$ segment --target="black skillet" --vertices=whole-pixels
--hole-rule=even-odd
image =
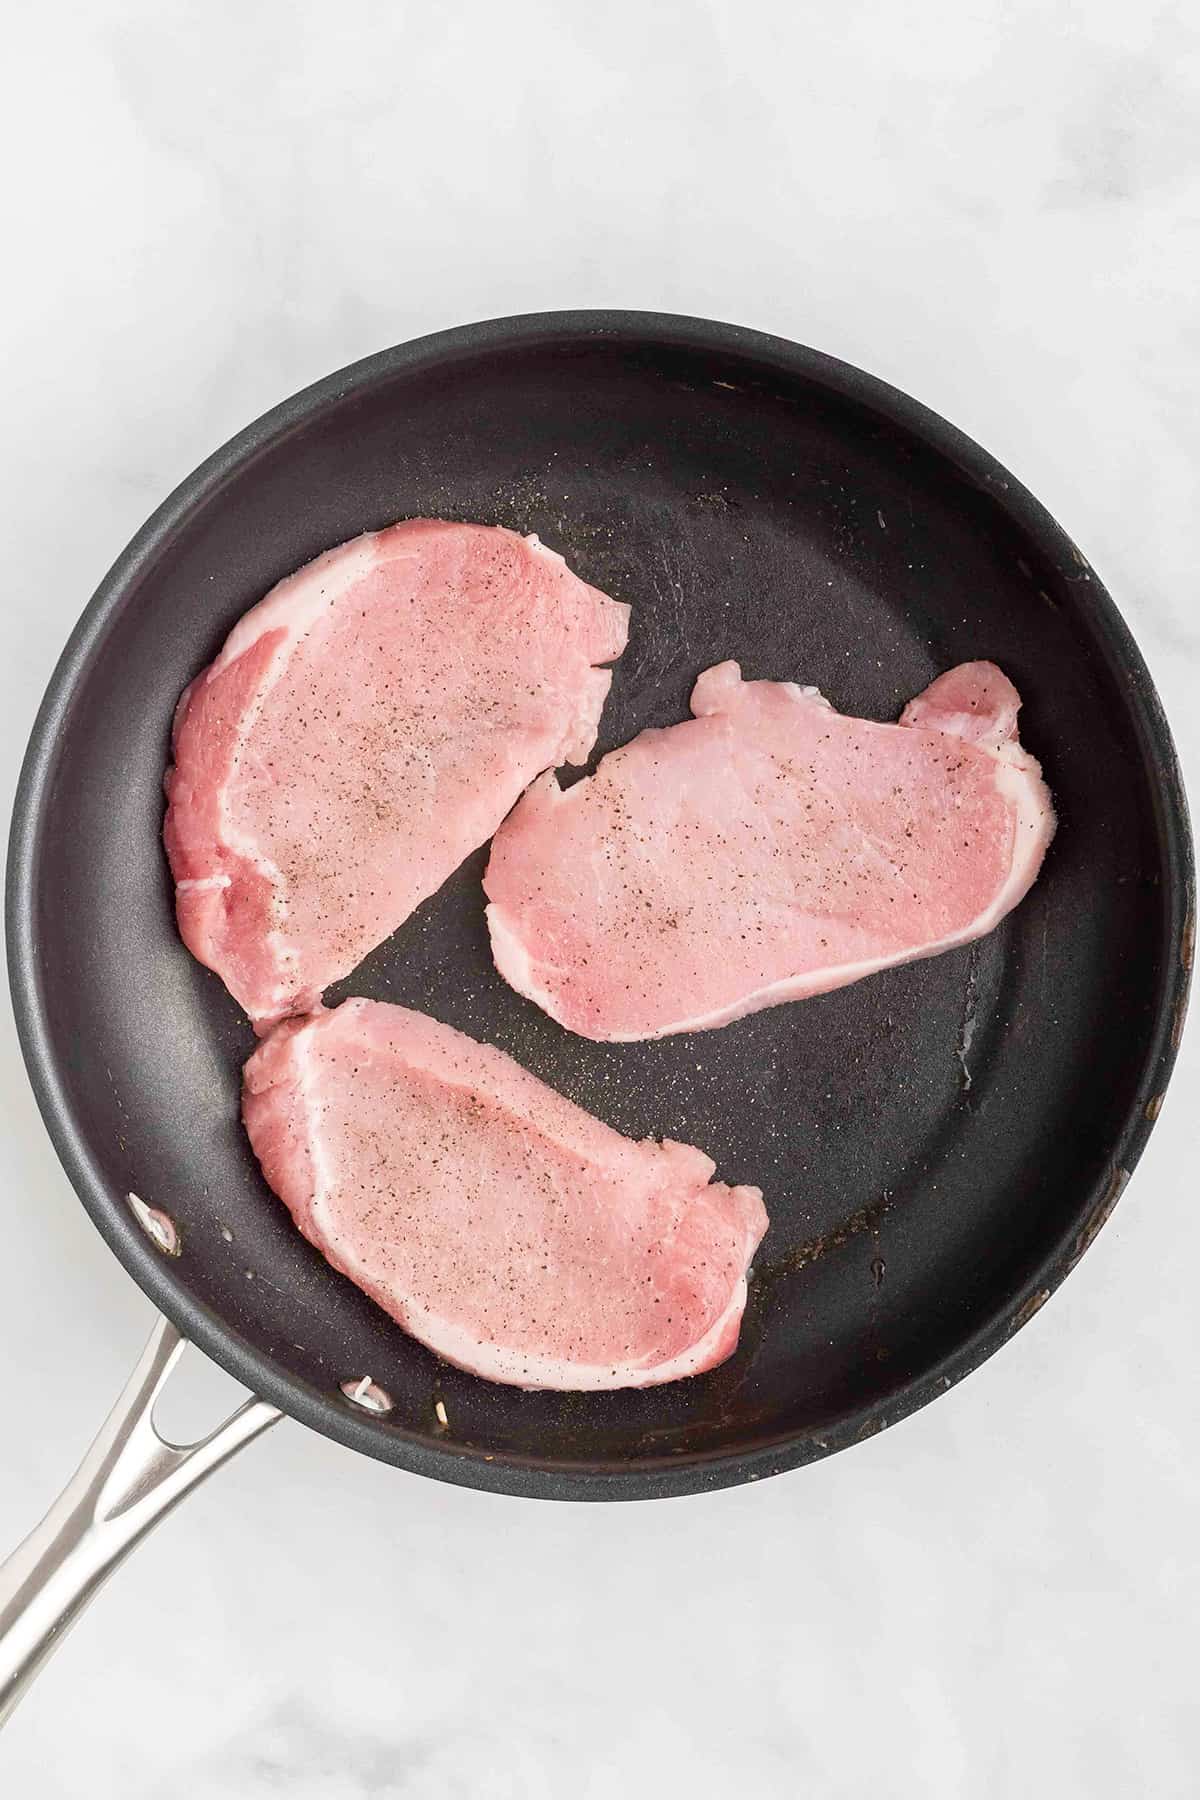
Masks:
[[[1091,566],[1039,504],[976,444],[899,391],[815,351],[724,324],[637,313],[571,313],[486,322],[385,351],[319,383],[252,425],[186,480],[140,532],[93,597],[52,679],[21,778],[10,850],[8,943],[17,1018],[29,1072],[54,1143],[83,1202],[120,1260],[170,1321],[258,1395],[340,1443],[417,1472],[486,1489],[558,1499],[627,1499],[691,1493],[776,1473],[839,1449],[906,1415],[967,1374],[1026,1321],[1089,1246],[1135,1164],[1160,1105],[1183,1018],[1192,865],[1183,788],[1168,729],[1141,655]],[[963,659],[994,658],[1023,694],[1022,740],[1043,761],[1061,823],[1041,879],[1016,912],[982,943],[710,1032],[645,1044],[599,1045],[571,1036],[509,990],[490,966],[480,893],[481,850],[338,990],[406,1003],[491,1042],[627,1134],[684,1138],[711,1153],[723,1179],[761,1184],[771,1216],[736,1357],[709,1375],[645,1392],[570,1396],[492,1386],[440,1364],[320,1260],[264,1186],[238,1122],[238,1076],[253,1035],[218,980],[191,959],[177,938],[159,833],[169,721],[177,696],[244,610],[284,574],[337,541],[413,514],[492,521],[541,535],[585,578],[633,605],[632,634],[603,721],[598,753],[682,716],[697,671],[732,655],[749,675],[813,682],[843,711],[888,720],[939,671]],[[179,1254],[161,1252],[124,1198],[131,1191],[168,1216]],[[373,1414],[342,1389],[369,1374],[380,1406]]]

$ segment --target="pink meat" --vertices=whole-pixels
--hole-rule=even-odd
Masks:
[[[736,1346],[750,1261],[768,1223],[758,1188],[712,1184],[714,1164],[698,1150],[678,1143],[632,1142],[548,1088],[505,1055],[425,1016],[392,1005],[357,999],[276,1028],[246,1064],[242,1114],[264,1175],[310,1241],[410,1333],[450,1362],[488,1379],[524,1387],[577,1390],[640,1387],[690,1376],[722,1362]]]
[[[727,662],[702,673],[692,695],[693,720],[642,735],[603,759],[595,775],[563,792],[552,775],[536,781],[495,836],[485,880],[493,956],[504,978],[565,1026],[589,1038],[624,1041],[719,1026],[762,1007],[827,991],[883,968],[952,948],[990,931],[1031,887],[1055,828],[1054,813],[1038,764],[1016,741],[1019,695],[998,667],[982,661],[943,674],[890,725],[840,716],[815,689],[767,681],[743,682],[737,663]]]
[[[347,973],[490,835],[534,774],[565,761],[583,761],[591,750],[611,676],[601,667],[624,649],[629,609],[582,582],[538,539],[484,526],[417,520],[361,537],[326,553],[279,584],[235,626],[217,659],[185,691],[176,714],[165,829],[181,934],[194,955],[218,973],[258,1026],[312,1006],[327,985]]]

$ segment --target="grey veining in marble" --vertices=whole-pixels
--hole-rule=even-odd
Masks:
[[[7,10],[3,137],[9,265],[2,293],[5,653],[0,672],[0,786],[7,804],[32,713],[57,651],[96,579],[152,506],[213,446],[286,392],[378,346],[469,318],[568,305],[637,305],[737,319],[818,345],[895,380],[980,438],[1048,503],[1105,577],[1149,658],[1193,777],[1200,775],[1200,639],[1196,539],[1200,478],[1200,22],[1188,2],[944,0],[769,4],[762,0],[511,0],[506,6],[264,0],[56,0]],[[285,1424],[187,1503],[99,1601],[0,1739],[0,1791],[16,1800],[455,1800],[638,1800],[658,1795],[993,1800],[1036,1793],[1060,1800],[1183,1800],[1197,1791],[1200,1264],[1200,1037],[1193,1031],[1149,1152],[1116,1215],[1070,1282],[1004,1352],[934,1407],[847,1455],[759,1487],[652,1507],[549,1509],[403,1478]],[[5,1249],[0,1262],[0,1542],[16,1541],[56,1489],[123,1379],[149,1326],[148,1310],[76,1205],[34,1114],[10,1024],[1,1023]],[[185,1398],[197,1418],[224,1403],[224,1379],[196,1367]]]

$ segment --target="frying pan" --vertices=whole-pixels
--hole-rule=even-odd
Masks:
[[[511,1494],[594,1501],[687,1494],[763,1477],[834,1452],[902,1418],[964,1377],[1032,1315],[1090,1244],[1126,1182],[1158,1113],[1182,1023],[1193,874],[1185,802],[1168,728],[1142,658],[1094,570],[1042,507],[984,451],[927,409],[870,376],[812,350],[728,325],[640,313],[570,313],[485,322],[382,352],[284,402],[197,469],[152,517],[98,588],[55,671],[24,765],[11,837],[7,928],[16,1015],[29,1073],[57,1152],[97,1228],[164,1317],[133,1380],[66,1495],[0,1575],[1,1676],[9,1705],[115,1560],[192,1483],[283,1412],[351,1448],[424,1475]],[[406,1003],[496,1045],[623,1132],[699,1143],[727,1181],[760,1183],[771,1215],[736,1356],[706,1376],[638,1392],[566,1395],[493,1386],[441,1364],[321,1261],[265,1187],[238,1122],[239,1074],[253,1035],[221,984],[181,947],[160,843],[161,783],[174,701],[244,610],[285,574],[333,543],[413,514],[478,519],[538,533],[582,575],[635,608],[596,754],[682,716],[697,672],[732,655],[748,675],[816,683],[841,711],[888,720],[939,671],[965,658],[994,658],[1023,694],[1022,735],[1052,782],[1061,825],[1039,883],[1014,914],[981,943],[703,1034],[617,1046],[572,1037],[510,990],[490,966],[480,893],[481,850],[338,990]],[[186,1337],[258,1396],[200,1446],[165,1446],[151,1424],[153,1398]]]

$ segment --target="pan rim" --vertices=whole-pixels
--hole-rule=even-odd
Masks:
[[[110,1248],[148,1297],[186,1337],[250,1390],[334,1441],[418,1474],[514,1496],[584,1500],[653,1498],[708,1491],[782,1472],[836,1452],[908,1416],[968,1375],[1029,1320],[1090,1247],[1143,1151],[1175,1060],[1191,972],[1184,942],[1194,916],[1194,863],[1182,775],[1167,721],[1144,659],[1111,597],[1066,533],[1035,497],[983,448],[931,409],[886,382],[822,352],[753,329],[680,315],[630,309],[527,313],[455,327],[376,352],[302,389],[247,425],[182,480],[145,522],[100,582],[60,655],[35,721],[17,785],[8,847],[6,933],[13,1009],[25,1064],[47,1131],[75,1191]],[[1088,1190],[1071,1224],[1022,1287],[933,1367],[822,1430],[789,1433],[755,1448],[596,1466],[482,1451],[428,1439],[373,1418],[287,1373],[174,1281],[172,1266],[117,1208],[73,1116],[59,1073],[40,992],[34,922],[39,839],[52,781],[58,732],[92,656],[128,589],[173,533],[255,457],[328,407],[398,375],[492,351],[605,339],[629,348],[680,347],[759,361],[868,408],[939,454],[994,498],[1025,533],[1051,554],[1088,570],[1089,622],[1099,649],[1122,676],[1154,798],[1155,829],[1169,877],[1163,891],[1164,964],[1135,1098],[1118,1132],[1112,1164]]]

